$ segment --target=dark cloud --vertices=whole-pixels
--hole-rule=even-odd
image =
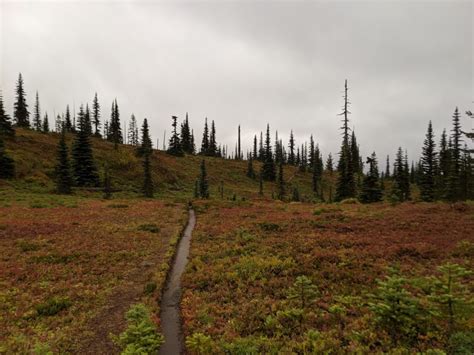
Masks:
[[[325,154],[338,151],[340,142],[338,129],[344,79],[349,79],[351,106],[351,124],[355,127],[364,155],[376,150],[381,158],[387,154],[393,154],[399,145],[406,147],[412,157],[418,156],[428,121],[432,120],[438,137],[443,127],[449,128],[451,115],[456,105],[463,111],[473,106],[473,6],[471,1],[425,1],[245,2],[208,1],[196,2],[53,1],[49,2],[3,1],[0,5],[1,86],[8,107],[12,107],[14,86],[18,72],[24,73],[31,105],[34,92],[39,91],[43,109],[50,113],[63,111],[66,104],[91,102],[94,92],[98,92],[104,115],[109,116],[111,101],[117,96],[124,121],[133,111],[138,118],[150,118],[153,136],[162,140],[163,130],[169,128],[172,113],[182,117],[188,111],[199,142],[204,116],[216,120],[218,139],[233,149],[238,124],[242,125],[243,136],[250,145],[253,134],[264,129],[267,121],[285,140],[292,128],[300,143],[313,133]],[[463,124],[470,129],[472,123],[464,117]]]

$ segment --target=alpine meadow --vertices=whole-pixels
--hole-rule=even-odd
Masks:
[[[433,355],[474,353],[474,181],[473,2],[468,0],[411,2],[407,0],[380,2],[315,0],[296,2],[267,1],[86,1],[0,0],[0,354],[122,354],[127,355],[162,354],[354,354]]]

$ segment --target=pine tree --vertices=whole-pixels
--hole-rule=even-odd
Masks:
[[[261,173],[264,180],[269,181],[275,181],[276,177],[275,167],[272,150],[270,138],[270,129],[267,123],[267,131],[266,135],[264,152],[262,169]]]
[[[205,163],[205,162],[204,158],[201,162],[200,166],[199,187],[199,194],[201,198],[205,198],[205,199],[209,198],[209,188]]]
[[[251,155],[248,160],[247,173],[246,172],[247,177],[252,178],[250,179],[255,179],[256,176],[255,173],[253,166],[253,159]]]
[[[141,131],[142,135],[141,140],[141,144],[137,149],[137,155],[140,156],[150,155],[152,152],[152,142],[149,133],[149,128],[148,123],[146,117],[143,122],[142,128]]]
[[[262,163],[264,161],[264,157],[265,153],[263,145],[263,134],[261,130],[260,134],[259,149],[259,159]]]
[[[116,98],[112,104],[111,118],[107,128],[107,140],[113,142],[116,150],[118,148],[118,144],[122,144],[123,142],[122,132],[121,127],[119,110]]]
[[[92,124],[90,112],[88,104],[86,104],[86,108],[84,117],[86,129],[88,135],[92,135]]]
[[[295,142],[294,138],[293,131],[290,132],[289,147],[288,164],[291,165],[295,165],[296,161],[295,156]]]
[[[237,155],[236,159],[239,160],[243,159],[242,158],[241,141],[241,132],[240,125],[238,125],[238,136],[237,151]]]
[[[460,179],[460,195],[462,200],[467,200],[473,198],[474,179],[473,172],[473,165],[472,158],[469,152],[467,145],[465,143],[463,150],[462,149],[463,154],[461,158]]]
[[[369,164],[369,170],[363,181],[360,197],[361,202],[366,203],[370,203],[377,202],[381,201],[382,197],[382,190],[379,183],[379,178],[378,165],[376,155],[374,151],[371,156],[372,157],[367,157],[367,164]]]
[[[188,154],[193,154],[193,150],[191,142],[191,133],[189,123],[188,113],[186,113],[186,117],[182,125],[181,126],[181,134],[180,132],[181,139],[181,143],[183,151]]]
[[[69,105],[68,104],[66,108],[65,121],[65,126],[66,132],[72,132],[74,131],[73,126],[71,120]]]
[[[36,93],[36,97],[34,109],[33,122],[33,128],[37,131],[41,131],[42,129],[41,113],[40,111],[39,96],[37,91]]]
[[[0,93],[0,136],[2,135],[9,136],[13,136],[15,133],[14,128],[13,130],[11,119],[7,114],[4,108],[3,98],[1,92]]]
[[[14,160],[6,153],[5,149],[4,142],[1,136],[0,137],[0,179],[9,179],[14,177],[15,173],[15,167]]]
[[[386,168],[385,172],[384,177],[388,179],[390,178],[390,160],[389,155],[387,155],[386,160]]]
[[[351,155],[351,160],[353,164],[354,173],[359,174],[363,173],[362,172],[362,165],[359,163],[361,159],[359,151],[359,147],[357,143],[357,140],[355,135],[355,131],[353,129],[352,133],[350,145]]]
[[[42,132],[45,133],[49,133],[50,130],[49,125],[49,120],[47,112],[46,111],[42,124]]]
[[[461,199],[460,188],[460,181],[461,159],[461,136],[462,134],[460,122],[460,116],[457,106],[453,115],[453,126],[452,130],[451,139],[452,145],[450,151],[451,151],[450,160],[450,168],[448,178],[447,195],[447,199],[451,201],[455,201]]]
[[[408,162],[408,157],[406,149],[405,152],[404,160],[403,177],[403,191],[405,195],[405,200],[410,200],[411,196],[410,179],[409,167]]]
[[[93,157],[92,148],[83,106],[81,105],[78,117],[79,121],[79,129],[73,147],[72,153],[73,159],[73,174],[76,185],[81,187],[90,186],[99,186],[99,179]]]
[[[333,154],[329,153],[326,163],[326,169],[328,172],[332,172],[334,171],[332,155]]]
[[[100,105],[99,105],[97,93],[96,92],[93,100],[92,111],[92,122],[94,126],[94,135],[98,137],[101,137],[100,130],[100,125],[101,127],[100,120]]]
[[[447,190],[448,178],[450,170],[451,158],[451,152],[449,148],[447,134],[445,128],[441,136],[439,154],[439,169],[437,179],[437,194],[438,198],[445,198],[447,195]]]
[[[70,166],[68,149],[65,138],[65,132],[63,131],[58,145],[57,152],[57,162],[55,170],[56,176],[56,189],[59,194],[70,194],[72,191],[73,179],[71,173],[71,168]]]
[[[313,159],[312,157],[313,162],[312,177],[312,184],[313,192],[317,195],[319,190],[320,194],[321,196],[322,194],[321,182],[322,178],[323,170],[323,166],[321,154],[319,148],[319,146],[316,146],[313,153]],[[331,163],[332,165],[332,160]]]
[[[422,172],[420,184],[420,193],[422,201],[433,201],[435,198],[435,185],[436,163],[436,157],[434,137],[431,120],[428,126],[428,128],[422,151],[422,156],[421,160],[422,164]]]
[[[24,85],[23,80],[21,73],[20,72],[17,84],[16,93],[16,101],[14,104],[14,118],[17,126],[19,127],[30,128],[29,115],[28,106],[26,103],[26,95],[23,86]]]
[[[209,140],[209,146],[208,151],[206,155],[211,156],[217,156],[217,151],[216,132],[215,126],[214,119],[211,124],[211,128]]]
[[[151,171],[150,154],[145,154],[143,163],[144,175],[143,189],[143,193],[145,197],[152,198],[154,195],[154,186]]]
[[[347,79],[345,82],[344,103],[343,110],[340,115],[344,115],[343,121],[343,125],[341,128],[343,131],[343,139],[340,153],[339,154],[338,170],[339,174],[338,179],[336,193],[336,200],[340,201],[347,198],[351,198],[355,197],[355,192],[354,168],[352,158],[349,133],[350,129],[348,125],[349,121],[348,116],[350,113],[348,107],[350,103],[348,99],[348,94]]]
[[[128,144],[129,144],[136,147],[139,145],[139,142],[138,125],[135,117],[132,113],[129,125],[128,134]]]
[[[394,165],[393,181],[392,188],[392,194],[397,197],[397,199],[401,202],[405,201],[409,198],[410,194],[409,187],[409,173],[405,171],[407,163],[406,164],[405,160],[401,146],[399,147],[397,152],[396,159]]]
[[[173,126],[172,135],[169,141],[169,146],[167,152],[172,155],[177,156],[184,156],[183,151],[182,149],[180,140],[177,129],[177,116],[172,116],[172,128]]]
[[[281,161],[279,164],[278,180],[277,178],[278,195],[277,196],[279,200],[284,200],[286,195],[286,189],[283,172],[283,164]]]
[[[104,199],[111,199],[112,197],[112,192],[111,179],[110,175],[109,168],[108,164],[105,164],[104,169],[103,191],[104,195],[103,194]]]
[[[205,123],[204,128],[202,142],[201,147],[200,154],[204,155],[208,155],[207,154],[209,150],[209,131],[207,121],[207,116],[205,119]]]

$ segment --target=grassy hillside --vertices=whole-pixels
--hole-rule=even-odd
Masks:
[[[36,192],[51,192],[54,188],[54,169],[56,162],[56,152],[59,135],[55,133],[44,134],[28,130],[17,129],[15,138],[5,140],[7,151],[13,158],[16,164],[16,179],[8,182],[2,182],[4,188],[9,186],[14,187],[17,191],[23,189]],[[186,199],[192,197],[194,184],[199,174],[199,165],[203,157],[197,156],[173,157],[162,151],[154,150],[152,158],[153,177],[157,191],[158,197],[174,197]],[[142,163],[140,158],[136,156],[134,147],[126,145],[120,145],[116,151],[113,144],[102,139],[92,138],[94,154],[99,172],[103,175],[103,167],[105,163],[109,164],[113,181],[113,187],[119,191],[118,195],[124,197],[140,193],[142,178]],[[205,157],[207,166],[211,192],[211,197],[218,197],[219,184],[223,181],[225,198],[231,198],[235,193],[238,198],[258,195],[259,182],[246,177],[247,162]],[[295,167],[285,167],[285,179],[289,182],[287,194],[291,195],[292,187],[297,185],[303,197],[311,198],[311,174],[299,172]],[[264,183],[265,196],[270,196],[275,187],[273,183]],[[68,146],[72,146],[74,137],[71,133],[67,138]],[[254,170],[259,171],[260,166],[258,162],[254,165]],[[75,191],[79,194],[86,194],[91,192],[83,191]]]

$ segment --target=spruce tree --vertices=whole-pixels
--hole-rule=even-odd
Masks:
[[[461,159],[461,148],[462,134],[460,122],[460,116],[457,106],[453,115],[453,125],[451,137],[451,141],[452,143],[450,151],[450,168],[448,178],[447,195],[447,199],[451,201],[455,201],[461,199],[460,192],[460,181]]]
[[[437,198],[445,198],[447,195],[447,187],[451,161],[451,152],[449,148],[447,134],[445,129],[444,129],[441,136],[439,147],[439,163],[437,181]]]
[[[4,135],[7,136],[13,136],[15,133],[14,128],[13,130],[11,119],[7,114],[4,107],[3,98],[1,92],[0,93],[0,136]]]
[[[152,142],[149,133],[149,128],[148,123],[146,117],[143,122],[142,128],[141,131],[142,135],[141,140],[141,144],[137,149],[137,155],[140,156],[150,155],[152,152]]]
[[[349,107],[347,80],[345,81],[344,102],[343,110],[341,114],[343,117],[343,125],[341,128],[343,131],[343,139],[341,149],[339,155],[338,170],[339,174],[338,179],[336,193],[336,200],[340,201],[344,199],[355,197],[355,193],[354,166],[353,166],[349,133],[350,129],[348,125],[349,121],[348,116],[350,114]]]
[[[70,194],[72,191],[73,179],[71,173],[71,168],[70,166],[68,149],[65,138],[65,132],[63,131],[58,145],[57,152],[57,162],[55,170],[56,176],[56,189],[57,193],[62,194]]]
[[[422,201],[433,201],[435,198],[435,185],[436,163],[436,157],[434,137],[431,120],[428,126],[428,128],[422,151],[421,164],[422,162],[422,172],[420,184],[420,193]]]
[[[88,135],[92,135],[92,125],[91,116],[88,104],[86,104],[86,106],[84,118],[85,122],[86,130],[88,134]]]
[[[238,134],[237,151],[237,155],[236,159],[239,160],[243,159],[242,158],[241,141],[241,132],[240,125],[238,125]]]
[[[49,125],[49,120],[47,112],[46,111],[42,124],[42,132],[45,133],[49,133],[50,130]]]
[[[353,163],[354,174],[359,174],[362,172],[362,168],[361,164],[359,164],[361,159],[359,151],[359,148],[354,130],[353,129],[350,144],[351,156],[351,160]]]
[[[172,134],[169,141],[169,144],[167,152],[172,155],[177,156],[184,156],[179,136],[177,129],[177,116],[172,116]]]
[[[253,159],[251,155],[248,160],[247,171],[246,175],[248,175],[246,176],[252,179],[255,179],[256,175],[253,166]]]
[[[79,123],[78,132],[75,139],[72,152],[73,160],[73,174],[76,185],[82,187],[99,186],[99,179],[93,157],[92,148],[84,110],[83,106],[81,105],[78,117]]]
[[[189,154],[193,154],[193,151],[191,143],[191,130],[190,132],[188,113],[186,113],[186,117],[182,125],[181,126],[181,134],[180,132],[182,150],[186,153]]]
[[[258,158],[258,144],[257,135],[254,135],[253,145],[253,149],[252,156],[254,160],[257,160]]]
[[[152,198],[154,195],[154,186],[151,171],[150,154],[145,154],[144,156],[143,165],[144,173],[143,192],[144,196],[148,198]]]
[[[295,142],[294,137],[292,129],[290,133],[289,145],[288,164],[291,165],[295,165],[296,161],[295,154]]]
[[[471,156],[468,148],[466,143],[462,151],[463,153],[461,158],[460,179],[460,195],[462,200],[469,200],[473,198],[474,179],[473,172],[473,160]]]
[[[94,126],[94,135],[98,137],[101,137],[100,130],[100,105],[99,105],[97,93],[95,93],[92,106],[92,122]]]
[[[276,177],[275,167],[272,150],[270,138],[270,131],[269,124],[267,124],[267,129],[265,142],[265,146],[263,156],[263,163],[261,172],[263,180],[270,181],[275,181]]]
[[[121,129],[119,109],[118,106],[116,98],[112,104],[111,118],[110,121],[108,125],[108,135],[107,139],[112,142],[114,143],[114,148],[116,149],[118,148],[118,144],[122,144],[123,142],[122,130]]]
[[[279,164],[278,178],[277,181],[278,192],[277,196],[279,200],[284,200],[286,195],[286,188],[284,179],[283,168],[283,164],[281,161]]]
[[[365,203],[369,203],[378,202],[382,200],[382,189],[379,183],[379,179],[378,166],[377,159],[374,151],[371,156],[372,157],[367,157],[367,164],[369,164],[369,170],[367,174],[364,178],[362,185],[362,190],[360,196],[361,202]]]
[[[328,172],[332,172],[334,171],[332,155],[333,154],[329,153],[326,163],[326,169]]]
[[[33,122],[33,126],[34,130],[39,131],[43,130],[42,129],[41,113],[40,110],[39,97],[38,92],[36,92],[36,96],[34,109]]]
[[[74,131],[71,119],[70,111],[69,106],[68,104],[66,108],[65,121],[65,126],[66,132],[72,132]]]
[[[205,162],[204,158],[201,162],[200,166],[199,187],[199,194],[201,198],[205,198],[205,199],[209,198],[209,186],[207,176],[207,174]]]
[[[201,147],[200,154],[205,155],[207,155],[209,150],[209,131],[207,121],[207,116],[205,119],[205,123],[204,128],[202,142]]]
[[[214,120],[212,120],[211,127],[210,135],[209,140],[209,144],[208,151],[206,155],[211,156],[217,156],[217,151],[216,132]]]
[[[408,200],[410,196],[409,185],[409,173],[405,171],[406,167],[405,159],[403,153],[402,147],[399,147],[397,152],[396,159],[394,165],[393,181],[392,188],[392,194],[397,197],[397,199],[401,202]]]
[[[263,145],[263,134],[261,130],[260,134],[259,147],[259,157],[258,159],[262,162],[264,161],[264,157],[265,153]]]
[[[389,155],[387,155],[386,160],[386,168],[385,172],[384,177],[388,179],[390,178],[390,160]]]
[[[14,104],[14,119],[18,127],[30,128],[30,126],[28,106],[26,102],[26,96],[25,91],[23,85],[24,85],[23,80],[21,73],[20,72],[19,76],[16,89],[16,100]]]
[[[1,136],[0,137],[0,179],[9,179],[14,177],[15,173],[15,167],[14,160],[6,153],[5,149],[4,142]]]
[[[128,144],[132,145],[132,146],[136,147],[139,145],[139,141],[138,126],[137,121],[133,113],[132,113],[129,125],[128,134]]]

